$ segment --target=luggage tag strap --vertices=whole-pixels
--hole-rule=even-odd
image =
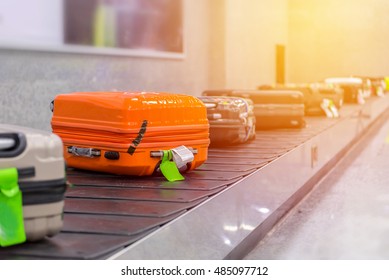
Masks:
[[[186,165],[194,160],[194,155],[191,150],[186,147],[186,146],[183,145],[176,148],[172,149],[173,159],[179,169],[180,168],[186,166]]]
[[[25,242],[26,240],[26,236],[24,226],[23,214],[22,195],[18,185],[18,172],[16,168],[0,169],[0,247],[9,246]]]
[[[164,152],[163,150],[163,155],[162,160],[160,165],[160,169],[165,178],[170,182],[185,180],[185,179],[180,173],[175,162],[170,160],[174,159],[173,158],[173,154],[171,150],[165,150]]]
[[[154,153],[162,153],[162,160],[160,166],[160,170],[167,180],[171,182],[175,181],[184,180],[185,178],[179,173],[179,168],[183,167],[194,160],[194,154],[191,149],[190,149],[185,146],[180,146],[171,150],[166,150]],[[197,154],[197,149],[196,152]]]

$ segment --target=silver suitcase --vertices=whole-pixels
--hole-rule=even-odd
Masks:
[[[22,208],[25,236],[27,241],[34,241],[42,239],[46,236],[53,236],[61,230],[63,222],[64,195],[67,187],[65,175],[65,164],[63,156],[63,150],[62,141],[57,135],[47,132],[24,127],[0,124],[0,170],[17,170],[17,181],[22,199]]]

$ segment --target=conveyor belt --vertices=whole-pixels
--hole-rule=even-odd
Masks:
[[[179,219],[196,207],[201,207],[206,204],[210,198],[238,184],[243,184],[248,176],[261,171],[275,161],[280,162],[282,157],[301,146],[306,142],[346,120],[354,117],[361,118],[361,105],[345,105],[341,112],[342,117],[338,119],[328,119],[320,117],[306,117],[307,125],[304,129],[285,129],[257,131],[255,140],[248,143],[227,148],[209,148],[209,160],[198,169],[185,174],[186,181],[169,183],[161,176],[146,177],[136,177],[120,176],[69,169],[68,174],[68,179],[74,186],[67,191],[65,202],[64,227],[60,234],[40,242],[23,244],[6,248],[0,248],[0,258],[7,259],[104,259],[109,257],[137,241],[141,240],[170,222]],[[380,102],[373,98],[370,102]],[[287,174],[287,170],[282,170],[283,174]]]

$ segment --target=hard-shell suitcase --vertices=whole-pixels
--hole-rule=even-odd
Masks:
[[[330,85],[323,83],[314,83],[310,85],[312,89],[319,92],[323,97],[327,99],[332,100],[337,109],[339,109],[343,106],[344,100],[344,93],[343,89],[339,86],[335,85]]]
[[[209,96],[202,96],[198,98],[205,104],[207,110],[207,114],[210,126],[210,138],[212,146],[219,146],[243,143],[255,138],[255,123],[256,121],[253,110],[253,102],[248,99],[237,97]]]
[[[305,126],[304,113],[305,110],[303,94],[299,91],[279,89],[281,90],[239,90],[233,91],[232,95],[250,98],[254,103],[254,113],[256,117],[256,128],[264,129],[279,128],[300,128]]]
[[[209,125],[205,106],[200,100],[193,96],[181,94],[146,92],[77,92],[57,95],[53,104],[53,115],[51,123],[53,131],[61,137],[64,143],[64,156],[69,167],[119,174],[140,176],[153,174],[158,168],[164,151],[183,146],[191,150],[193,154],[193,160],[183,167],[187,170],[191,170],[199,166],[207,160],[209,141]]]
[[[364,87],[363,80],[359,78],[351,77],[334,77],[330,78],[327,78],[323,81],[327,84],[333,86],[338,86],[342,88],[344,93],[344,102],[347,103],[354,103],[363,104],[365,103],[364,92]]]
[[[18,187],[21,193],[22,203],[22,210],[25,236],[27,241],[33,241],[41,239],[47,236],[52,236],[56,234],[61,230],[63,223],[64,194],[66,190],[65,163],[63,156],[63,148],[61,139],[57,135],[43,131],[17,126],[0,124],[0,170],[17,170],[16,177]],[[7,186],[2,185],[0,195],[3,195],[3,200],[12,197],[4,190]]]
[[[318,115],[325,114],[321,107],[324,97],[317,91],[313,89],[308,85],[302,84],[279,84],[281,85],[269,86],[262,86],[258,87],[258,90],[262,90],[265,88],[269,91],[275,90],[274,91],[286,90],[289,91],[297,91],[303,93],[304,103],[304,115]]]
[[[339,87],[340,93],[333,88],[331,89],[327,86],[326,93],[328,94],[323,94],[316,85],[304,84],[286,84],[284,85],[278,85],[270,89],[273,90],[286,90],[299,91],[303,94],[304,100],[304,106],[305,110],[304,114],[307,116],[311,116],[328,115],[327,108],[327,103],[334,104],[333,110],[337,111],[341,106],[343,101],[338,99],[343,98],[343,92]]]

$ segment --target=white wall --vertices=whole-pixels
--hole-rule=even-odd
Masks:
[[[357,75],[378,76],[389,74],[388,52],[389,38],[389,6],[387,1],[379,0],[345,0],[341,1],[335,0],[316,0],[312,1],[300,0],[289,0],[289,70],[291,82],[314,82],[329,76]]]
[[[69,53],[0,49],[0,122],[30,126],[50,130],[51,113],[48,105],[55,95],[64,92],[98,90],[148,90],[177,92],[200,95],[203,90],[211,88],[254,88],[262,84],[271,84],[275,82],[275,44],[282,44],[286,46],[286,81],[291,82],[303,82],[316,81],[330,75],[389,75],[389,67],[387,49],[389,42],[389,7],[384,0],[346,0],[342,1],[328,0],[271,0],[184,0],[185,28],[185,57],[181,59],[147,58],[125,56],[73,54]]]
[[[31,1],[19,0],[0,0],[0,44],[13,44],[17,45],[26,44],[35,44],[40,45],[43,41],[43,44],[60,45],[63,43],[63,21],[62,0],[35,0]]]
[[[226,87],[231,88],[254,88],[261,84],[271,84],[275,83],[276,68],[275,67],[275,48],[276,44],[286,45],[287,50],[288,31],[287,20],[287,0],[274,0],[270,1],[260,0],[226,0]]]
[[[200,95],[203,90],[207,88],[210,82],[210,29],[209,0],[184,0],[185,27],[185,57],[181,59],[147,58],[140,57],[105,55],[81,54],[55,52],[0,49],[0,123],[18,124],[51,131],[50,123],[51,113],[48,106],[56,94],[77,91],[131,90],[138,91],[164,91]]]

